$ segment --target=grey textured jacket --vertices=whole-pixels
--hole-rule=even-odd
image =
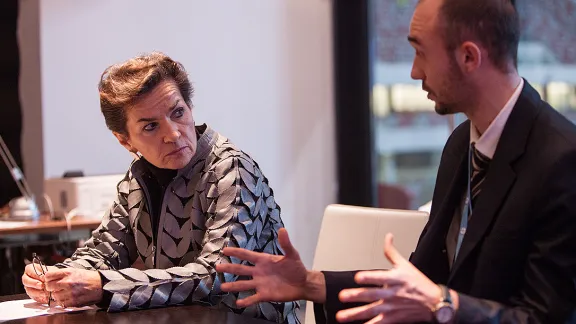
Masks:
[[[118,197],[84,247],[77,249],[73,256],[57,266],[95,270],[99,271],[103,280],[104,294],[109,296],[108,311],[130,310],[181,304],[201,303],[280,323],[299,323],[296,314],[297,302],[279,303],[263,303],[243,309],[236,308],[235,302],[239,295],[241,299],[252,293],[225,293],[219,288],[222,282],[236,281],[237,277],[230,274],[216,273],[215,264],[237,262],[222,254],[223,247],[239,247],[272,254],[282,254],[277,242],[277,231],[284,226],[280,216],[280,208],[275,202],[272,190],[257,164],[245,153],[235,147],[227,138],[204,126],[205,130],[199,137],[197,151],[190,163],[178,172],[165,191],[159,215],[158,231],[153,231],[148,192],[134,161],[124,179],[117,185]],[[144,262],[147,270],[141,271],[131,267],[139,256]]]

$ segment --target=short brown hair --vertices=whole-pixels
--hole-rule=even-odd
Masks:
[[[101,111],[104,116],[107,127],[112,131],[127,135],[126,122],[126,107],[132,105],[142,96],[152,91],[163,80],[173,80],[179,89],[181,95],[189,106],[192,107],[191,99],[193,95],[193,88],[186,72],[182,64],[159,52],[151,52],[153,53],[139,55],[124,62],[110,66],[103,73],[98,86],[99,90]]]
[[[449,51],[453,51],[464,42],[468,40],[475,40],[485,47],[488,53],[488,58],[497,68],[506,73],[510,70],[510,61],[517,70],[517,55],[520,36],[520,19],[513,0],[444,0],[440,10],[440,15],[443,19],[442,29],[445,42]]]

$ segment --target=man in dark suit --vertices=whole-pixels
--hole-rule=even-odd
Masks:
[[[394,266],[391,270],[352,272],[315,272],[306,270],[284,231],[280,232],[280,240],[287,256],[273,256],[235,249],[225,250],[226,254],[247,260],[255,265],[220,265],[217,270],[253,277],[252,279],[223,285],[222,290],[256,290],[258,294],[239,302],[245,306],[261,300],[282,300],[305,299],[314,301],[317,321],[342,322],[372,320],[368,323],[416,322],[463,323],[561,323],[575,320],[576,294],[576,127],[541,99],[537,92],[517,72],[517,51],[519,39],[519,18],[511,0],[421,0],[415,10],[408,39],[416,51],[412,73],[412,78],[420,80],[439,114],[465,113],[469,119],[455,130],[448,140],[442,155],[429,220],[409,261],[403,258],[393,247],[391,234],[386,237],[385,254]]]

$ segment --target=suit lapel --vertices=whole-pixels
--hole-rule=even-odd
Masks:
[[[525,80],[525,86],[503,130],[488,172],[483,184],[482,191],[478,197],[458,256],[451,272],[450,278],[452,278],[466,259],[478,244],[482,242],[483,238],[498,214],[501,206],[508,197],[508,193],[517,178],[512,164],[524,153],[533,123],[539,109],[531,102],[536,92]]]
[[[442,252],[445,248],[446,235],[455,211],[454,206],[459,205],[459,200],[465,187],[466,162],[467,144],[469,140],[469,121],[467,121],[452,134],[454,143],[449,142],[442,160],[437,179],[429,222],[426,230],[419,241],[411,262],[431,279],[438,282],[446,282],[448,275],[448,261],[446,254]]]

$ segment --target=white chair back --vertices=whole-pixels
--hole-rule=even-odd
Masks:
[[[408,258],[415,248],[419,237],[428,219],[428,213],[420,211],[398,210],[340,205],[329,205],[325,210],[314,258],[313,270],[337,271],[383,269],[391,268],[390,264],[383,254],[384,239],[386,234],[390,232],[394,234],[394,245],[404,257]],[[305,320],[304,324],[315,324],[313,306],[312,302],[307,302]]]

